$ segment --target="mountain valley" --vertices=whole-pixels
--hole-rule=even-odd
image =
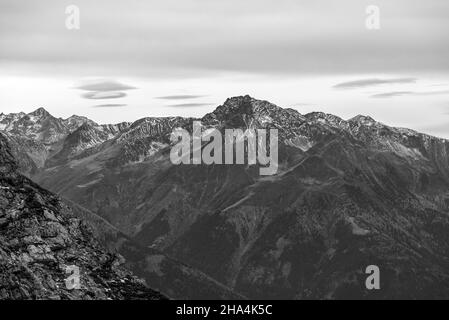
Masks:
[[[449,298],[449,141],[407,129],[390,127],[366,116],[357,116],[348,120],[320,112],[304,114],[247,96],[232,97],[200,119],[174,117],[141,119],[131,123],[100,125],[86,118],[74,116],[66,120],[55,118],[41,108],[30,114],[0,115],[0,129],[11,146],[11,156],[17,160],[19,171],[41,186],[59,195],[78,217],[90,224],[101,243],[124,257],[126,266],[155,289],[172,298],[263,299],[358,299]],[[177,128],[191,129],[193,120],[201,121],[205,128],[228,129],[279,129],[279,170],[274,176],[259,176],[258,165],[175,165],[170,162],[170,133]],[[365,288],[365,267],[376,264],[381,269],[381,290],[370,291]]]

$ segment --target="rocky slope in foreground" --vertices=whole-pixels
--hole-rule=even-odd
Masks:
[[[162,295],[146,287],[142,281],[132,275],[120,266],[122,262],[119,256],[109,253],[96,242],[88,226],[73,216],[70,210],[54,195],[17,173],[17,166],[4,136],[0,133],[0,299],[163,299]],[[70,275],[65,272],[68,266],[77,266],[80,271],[81,289],[67,289],[66,280]]]

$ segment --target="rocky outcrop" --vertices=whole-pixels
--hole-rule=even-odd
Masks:
[[[1,149],[0,156],[0,173],[5,175],[15,171],[18,167],[15,160],[10,148],[8,144],[7,138],[1,133],[0,134],[0,151]]]
[[[160,299],[164,297],[147,287],[144,283],[120,266],[124,259],[107,251],[97,242],[87,224],[74,217],[69,208],[60,202],[58,198],[16,172],[17,166],[4,136],[0,134],[0,299]],[[79,270],[80,287],[74,287],[67,282],[75,269]]]

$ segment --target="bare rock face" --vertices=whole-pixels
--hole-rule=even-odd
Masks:
[[[2,174],[6,174],[14,171],[17,169],[17,165],[9,147],[8,144],[6,137],[1,133],[0,134],[0,150],[2,151],[0,154],[0,173]]]
[[[125,122],[112,125],[100,125],[85,117],[74,115],[66,119],[56,118],[43,108],[40,108],[30,113],[22,113],[0,114],[0,131],[7,136],[12,152],[19,166],[19,171],[27,176],[31,176],[49,165],[55,165],[62,162],[67,161],[88,149],[92,148],[112,138],[119,133],[129,127],[130,123]]]
[[[73,216],[70,210],[55,196],[16,172],[17,167],[4,136],[0,134],[0,299],[162,299],[161,295],[150,289],[140,280],[119,266],[123,262],[120,256],[110,253],[97,243],[88,226]],[[66,283],[71,274],[67,272],[72,267],[79,268],[80,289],[74,288]]]

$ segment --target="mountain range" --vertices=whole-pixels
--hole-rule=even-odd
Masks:
[[[407,129],[392,127],[360,115],[348,120],[320,112],[304,114],[247,96],[232,97],[200,119],[175,117],[140,119],[132,123],[100,125],[84,117],[56,118],[41,108],[31,114],[0,114],[0,128],[18,165],[18,170],[39,185],[59,195],[78,218],[88,223],[101,243],[124,257],[126,267],[157,290],[172,298],[349,299],[449,298],[449,141]],[[193,120],[200,120],[204,126],[219,129],[279,129],[279,170],[274,176],[259,176],[257,165],[175,165],[170,162],[170,132],[179,127],[191,130]],[[381,290],[367,290],[365,268],[374,264],[380,268]]]

